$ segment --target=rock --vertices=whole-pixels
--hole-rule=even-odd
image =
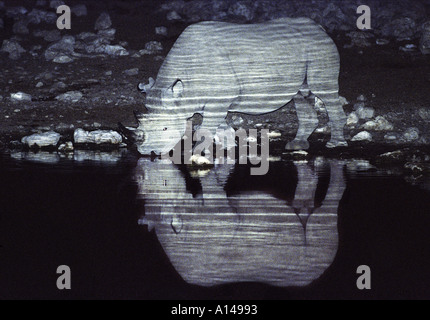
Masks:
[[[360,47],[367,47],[371,46],[371,44],[368,40],[374,37],[373,34],[361,31],[353,31],[346,34],[348,35],[346,36],[350,37],[351,41],[351,46]]]
[[[239,116],[233,116],[232,119],[233,121],[232,122],[233,126],[240,127],[244,122],[243,118]]]
[[[416,23],[412,18],[408,17],[399,17],[401,18],[394,19],[389,22],[382,27],[381,32],[383,36],[388,37],[395,37],[398,41],[409,40],[413,38],[415,34],[416,30]]]
[[[427,121],[428,120],[430,120],[430,108],[420,108],[418,111],[418,116],[419,114],[420,118]]]
[[[60,6],[65,4],[64,1],[60,0],[51,0],[50,3],[50,8],[55,9],[56,9]]]
[[[65,56],[69,56],[75,54],[74,49],[75,42],[75,38],[73,36],[67,35],[60,38],[62,39],[50,45],[46,50],[44,54],[45,55],[45,59],[48,61],[54,60],[56,58]]]
[[[11,100],[15,102],[20,102],[22,101],[27,102],[31,102],[32,100],[32,96],[28,94],[22,92],[18,92],[16,93],[11,93],[10,96]]]
[[[380,46],[385,45],[386,45],[390,43],[390,41],[386,39],[377,39],[376,42],[377,45],[382,45]]]
[[[122,143],[122,137],[118,132],[110,130],[97,130],[89,132],[82,129],[76,129],[74,133],[74,142],[80,144],[109,144],[118,145]]]
[[[356,111],[361,107],[365,107],[365,103],[363,102],[358,102],[353,105],[353,110]]]
[[[63,64],[65,63],[69,63],[74,61],[74,59],[66,55],[62,55],[55,57],[52,61],[52,62],[57,63]]]
[[[366,107],[360,106],[356,111],[356,113],[359,119],[364,119],[362,120],[370,119],[374,117],[375,110],[374,109],[370,107]]]
[[[424,54],[430,54],[430,21],[428,21],[422,25],[422,34],[419,47],[423,55]]]
[[[276,131],[270,131],[267,135],[269,139],[270,139],[274,140],[282,137],[282,134],[280,132]]]
[[[42,45],[34,45],[33,47],[32,45],[31,51],[38,51],[42,49]]]
[[[13,60],[18,60],[21,56],[21,54],[26,52],[26,51],[17,41],[13,40],[4,40],[1,48],[0,51],[9,53],[9,58]]]
[[[107,12],[103,12],[98,18],[96,21],[95,26],[95,30],[103,30],[108,29],[112,26],[112,22],[110,16]]]
[[[123,47],[119,45],[103,45],[95,52],[104,53],[113,56],[128,56],[129,54],[129,52]]]
[[[30,22],[26,19],[22,19],[17,21],[13,24],[13,28],[12,29],[14,34],[29,34],[28,23]]]
[[[402,137],[407,141],[410,142],[417,140],[418,140],[419,136],[419,129],[415,127],[411,127],[404,132]]]
[[[393,133],[389,133],[385,135],[384,138],[385,140],[390,141],[397,141],[399,140],[399,136],[397,134]]]
[[[56,82],[51,86],[50,93],[54,93],[56,91],[62,90],[66,88],[68,86],[64,83],[65,82],[59,81],[57,82]]]
[[[157,41],[151,41],[145,44],[145,49],[139,51],[140,54],[150,54],[148,55],[156,54],[164,49],[161,43]]]
[[[192,155],[190,159],[191,160],[191,164],[202,166],[206,165],[210,165],[211,164],[210,160],[203,156],[197,155]]]
[[[74,151],[74,147],[72,142],[68,141],[70,142],[65,142],[67,143],[62,144],[58,147],[58,151],[61,152],[65,152],[65,153],[69,152],[73,152]]]
[[[55,147],[58,143],[61,137],[61,135],[60,134],[53,131],[43,133],[39,133],[24,137],[21,139],[21,143],[26,145],[29,147],[33,147],[35,146],[39,148],[50,147]]]
[[[110,13],[104,12],[97,18],[94,28],[96,30],[104,30],[109,29],[112,25],[112,21],[109,14]]]
[[[181,10],[184,6],[185,4],[183,0],[178,0],[180,1],[171,1],[165,2],[162,4],[161,5],[161,10],[168,11],[173,10],[177,11]]]
[[[349,21],[346,16],[340,8],[339,6],[334,3],[329,3],[327,7],[322,11],[321,24],[329,31],[327,32],[332,32],[337,29],[343,28],[344,30],[348,30],[351,28],[345,23]],[[314,11],[311,15],[307,14],[305,15],[314,19],[319,17],[319,14]],[[321,5],[320,11],[323,9]],[[309,8],[308,11],[309,13]]]
[[[291,153],[293,160],[304,160],[308,159],[309,155],[310,154],[306,151],[302,150],[298,151],[294,151]]]
[[[383,164],[392,163],[392,164],[397,163],[402,163],[405,161],[406,157],[405,153],[401,150],[396,150],[398,151],[389,152],[382,154],[378,155],[375,160],[376,160],[377,163]]]
[[[424,165],[420,163],[409,162],[404,164],[404,169],[405,169],[413,174],[422,174],[425,170],[425,169]]]
[[[352,138],[351,141],[372,141],[372,136],[369,132],[365,131],[363,131],[359,133]]]
[[[40,81],[34,86],[37,88],[43,87],[44,85],[44,83]]]
[[[78,40],[82,40],[76,43],[75,48],[78,50],[84,50],[88,53],[94,53],[105,54],[113,56],[126,56],[130,53],[121,45],[111,45],[110,43],[115,37],[116,30],[112,28],[112,29],[101,30],[96,34],[90,32],[86,32],[80,33],[77,37]]]
[[[83,96],[83,95],[81,92],[77,91],[70,91],[55,97],[56,100],[64,102],[70,102],[75,103],[79,101]]]
[[[344,97],[343,96],[339,96],[339,100],[343,107],[344,106],[349,104],[349,101]]]
[[[56,20],[57,20],[57,16],[55,12],[50,12],[38,9],[33,9],[27,16],[29,23],[35,24],[39,24],[43,22],[47,23],[48,24],[55,24]]]
[[[162,26],[155,28],[155,32],[157,35],[166,36],[168,35],[168,31],[166,27]]]
[[[389,131],[394,129],[393,125],[383,117],[382,116],[378,116],[375,120],[369,121],[364,124],[363,127],[364,130],[385,131]]]
[[[131,69],[125,70],[124,73],[128,76],[134,76],[138,75],[139,71],[139,69],[137,68],[133,68]]]
[[[48,42],[52,42],[61,40],[61,34],[59,30],[57,29],[53,30],[37,30],[32,34],[36,37],[43,37],[44,40]]]
[[[58,131],[63,131],[67,130],[74,129],[74,125],[72,124],[71,124],[60,123],[56,125],[55,128]]]
[[[229,8],[227,13],[231,15],[233,15],[247,22],[251,22],[253,20],[254,16],[254,11],[252,7],[248,2],[244,1],[237,1],[239,2],[234,2]]]
[[[357,172],[363,172],[373,170],[377,169],[376,168],[375,166],[371,165],[369,161],[368,160],[358,159],[355,159],[348,161],[346,166],[348,171]]]
[[[46,71],[41,73],[35,78],[36,80],[40,79],[49,80],[53,79],[54,76],[53,75],[51,72]]]
[[[355,112],[352,112],[348,115],[346,125],[349,126],[354,126],[358,124],[359,122],[359,118]]]
[[[110,29],[99,30],[97,34],[97,36],[111,41],[114,40],[116,32],[116,29],[112,28],[108,28]]]
[[[28,13],[28,11],[25,7],[19,6],[17,7],[8,7],[6,10],[6,17],[11,18],[15,20],[21,18]]]
[[[182,19],[180,15],[175,11],[170,11],[167,15],[166,17],[168,21],[177,21]]]
[[[314,132],[318,134],[326,134],[326,135],[331,133],[331,129],[330,126],[324,126],[322,127],[316,128]]]
[[[88,15],[87,14],[87,7],[83,4],[77,4],[71,8],[71,12],[77,16],[79,17]]]
[[[399,47],[399,50],[405,52],[413,52],[417,50],[417,46],[413,44],[407,44],[404,46]]]
[[[362,94],[357,97],[357,101],[362,102],[366,102],[367,100],[367,98],[363,95]]]

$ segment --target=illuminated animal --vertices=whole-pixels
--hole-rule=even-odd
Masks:
[[[164,61],[155,80],[151,79],[149,84],[141,87],[146,93],[146,107],[148,112],[138,115],[139,127],[127,135],[132,136],[140,153],[147,155],[153,152],[158,155],[169,152],[181,139],[185,133],[186,121],[197,112],[203,116],[201,127],[215,134],[218,127],[226,124],[225,119],[228,112],[240,112],[250,114],[262,114],[272,112],[286,105],[305,86],[324,102],[329,118],[329,124],[331,128],[331,140],[327,143],[327,147],[346,146],[343,130],[347,120],[338,95],[339,55],[336,45],[320,26],[308,18],[283,18],[258,24],[237,24],[221,22],[202,22],[189,26],[179,37]],[[308,138],[318,125],[318,119],[314,110],[305,104],[296,104],[299,127],[295,139],[287,144],[286,148],[292,150],[305,149],[309,147]]]

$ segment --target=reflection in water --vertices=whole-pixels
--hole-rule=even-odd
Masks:
[[[304,286],[316,279],[331,265],[337,252],[338,246],[337,211],[345,188],[343,161],[318,159],[311,162],[296,162],[288,164],[284,162],[271,162],[271,171],[264,177],[250,176],[248,167],[233,165],[218,165],[210,170],[202,171],[198,179],[192,177],[188,171],[164,160],[141,158],[138,163],[135,177],[139,187],[138,196],[145,201],[145,212],[138,223],[147,225],[149,230],[154,229],[163,248],[176,270],[188,283],[207,286],[233,282],[256,281],[278,286]]]
[[[23,160],[31,162],[47,164],[56,164],[60,162],[60,160],[72,160],[78,162],[90,161],[94,162],[98,162],[108,164],[113,164],[117,163],[121,160],[124,155],[125,151],[122,149],[118,150],[107,151],[91,150],[75,150],[71,153],[64,153],[41,151],[33,152],[35,151],[13,151],[10,155],[12,159],[19,160]]]
[[[11,152],[11,158],[17,160],[24,160],[32,162],[42,163],[49,164],[55,164],[59,162],[60,160],[60,156],[56,153],[43,151],[37,152],[30,152],[32,151],[27,152],[15,151],[16,152]]]

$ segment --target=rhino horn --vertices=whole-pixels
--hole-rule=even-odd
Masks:
[[[124,126],[121,122],[118,123],[119,131],[124,138],[129,142],[134,143],[136,140],[136,134],[133,129],[128,128]]]

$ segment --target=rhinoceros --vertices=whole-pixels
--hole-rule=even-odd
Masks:
[[[336,45],[320,26],[308,18],[284,18],[257,24],[240,24],[221,22],[202,22],[191,25],[184,30],[175,43],[163,63],[155,80],[145,87],[147,112],[138,115],[139,127],[133,131],[138,151],[142,154],[161,154],[169,152],[182,138],[186,130],[186,120],[198,113],[204,117],[200,128],[208,130],[215,135],[218,127],[226,124],[225,120],[228,112],[240,112],[250,114],[262,114],[272,112],[286,105],[306,84],[310,91],[324,102],[329,118],[331,129],[331,138],[326,147],[346,146],[343,130],[347,120],[338,95],[339,57]],[[309,148],[308,138],[319,124],[314,109],[296,104],[299,127],[295,139],[287,144],[286,148],[294,150]]]

